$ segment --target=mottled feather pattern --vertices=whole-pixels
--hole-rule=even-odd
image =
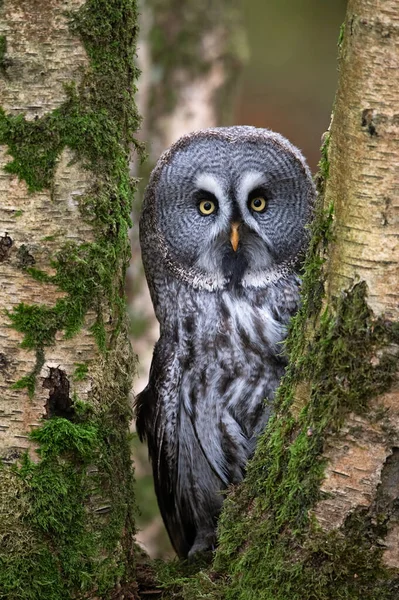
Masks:
[[[271,413],[274,395],[285,369],[284,341],[289,320],[298,308],[300,281],[297,271],[307,243],[306,225],[312,215],[314,188],[309,171],[300,152],[278,134],[249,127],[235,127],[206,130],[185,136],[161,157],[152,175],[146,194],[140,228],[144,265],[156,315],[160,323],[160,338],[156,345],[148,386],[137,398],[137,427],[140,437],[147,439],[160,509],[174,547],[181,557],[214,548],[216,523],[223,501],[223,491],[242,480],[247,462],[254,451],[257,437],[264,428]],[[260,216],[251,211],[247,200],[254,187],[267,197],[267,210]],[[217,208],[210,218],[199,214],[197,196],[202,193],[211,194]],[[236,252],[228,239],[232,221],[240,221],[240,242]]]

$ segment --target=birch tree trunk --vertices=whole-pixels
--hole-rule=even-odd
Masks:
[[[188,0],[182,4],[176,0],[142,0],[142,12],[143,32],[140,51],[145,71],[140,90],[143,111],[145,138],[149,144],[151,166],[155,164],[161,153],[182,135],[197,129],[221,125],[230,117],[239,69],[247,51],[240,21],[239,3],[235,0],[219,0],[200,3]]]
[[[133,573],[133,498],[128,426],[131,414],[128,396],[135,364],[127,334],[124,294],[124,277],[129,258],[128,231],[133,188],[128,173],[129,149],[138,120],[133,99],[135,70],[134,60],[137,14],[135,0],[23,0],[5,0],[1,3],[0,72],[0,150],[0,455],[4,464],[0,469],[0,598],[54,600],[76,597],[103,597]]]
[[[340,76],[332,123],[322,150],[319,179],[319,196],[310,249],[305,264],[302,308],[292,324],[287,346],[291,362],[278,393],[276,412],[259,443],[243,484],[228,496],[219,526],[219,546],[212,569],[186,581],[182,596],[250,600],[393,600],[399,598],[399,397],[398,374],[399,340],[398,307],[399,217],[399,126],[398,103],[399,81],[399,0],[349,0],[346,19],[340,38]]]

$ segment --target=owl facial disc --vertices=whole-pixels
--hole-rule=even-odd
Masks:
[[[145,199],[142,220],[142,233],[145,229],[155,236],[153,241],[141,238],[145,254],[148,248],[155,248],[159,258],[150,267],[156,271],[166,269],[197,288],[213,291],[230,287],[233,280],[237,286],[260,286],[270,280],[271,273],[284,275],[296,269],[307,243],[308,232],[305,227],[312,215],[314,188],[310,172],[300,152],[281,136],[270,131],[245,127],[201,131],[182,138],[161,157],[152,175]]]

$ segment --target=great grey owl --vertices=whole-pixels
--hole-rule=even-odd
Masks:
[[[289,320],[298,308],[300,280],[298,272],[308,236],[306,225],[311,217],[315,192],[310,172],[300,151],[279,134],[253,127],[237,126],[203,130],[184,136],[162,155],[153,171],[146,191],[140,225],[140,237],[145,271],[156,315],[160,325],[160,338],[155,347],[148,385],[137,398],[137,429],[141,439],[147,438],[158,503],[172,543],[179,556],[186,557],[214,547],[216,526],[226,488],[242,480],[248,459],[253,453],[258,435],[264,428],[270,415],[272,401],[286,365],[283,345]]]

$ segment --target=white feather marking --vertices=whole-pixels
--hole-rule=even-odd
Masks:
[[[223,184],[214,174],[203,172],[197,176],[195,183],[198,189],[202,189],[211,193],[217,198],[219,206],[218,217],[210,231],[210,233],[213,238],[220,234],[220,231],[228,226],[231,213],[231,204],[229,200],[228,195],[223,188]]]
[[[285,338],[286,332],[286,327],[276,320],[269,309],[264,305],[260,307],[251,306],[246,300],[232,299],[229,293],[223,293],[223,298],[236,325],[233,335],[235,335],[240,327],[245,330],[251,341],[261,349],[264,344],[259,337],[254,325],[255,320],[254,316],[260,317],[264,324],[264,330],[267,338],[270,344],[275,347]]]
[[[261,238],[265,238],[264,232],[260,226],[258,221],[247,207],[249,193],[266,182],[265,174],[259,171],[245,171],[243,174],[238,185],[237,194],[237,199],[240,209],[245,221],[256,231]]]
[[[216,176],[210,173],[203,172],[198,175],[196,179],[195,183],[198,189],[202,189],[207,191],[213,194],[219,201],[224,196],[224,192],[222,187]]]
[[[238,201],[241,208],[246,207],[247,202],[249,193],[260,186],[266,182],[265,173],[258,171],[245,171],[242,176],[238,186]]]
[[[244,276],[242,282],[243,287],[248,288],[265,288],[266,286],[276,282],[283,278],[281,270],[275,270],[271,269],[267,271],[251,272],[247,272]]]
[[[226,280],[221,274],[217,273],[217,274],[211,277],[204,274],[195,275],[192,281],[192,287],[195,289],[204,290],[212,292],[219,289],[223,289],[226,285]]]

